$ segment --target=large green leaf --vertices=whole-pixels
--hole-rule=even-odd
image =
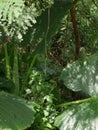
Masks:
[[[13,95],[8,94],[3,92],[0,92],[0,128],[2,128],[4,130],[23,130],[28,127],[31,127],[29,126],[33,123],[34,119],[34,111],[32,110],[28,107],[27,106],[25,101],[24,100],[17,97]]]
[[[66,86],[70,89],[74,91],[81,91],[91,96],[96,95],[98,94],[98,53],[96,54],[95,54],[89,57],[90,58],[85,58],[87,59],[83,61],[79,60],[81,61],[76,61],[71,64],[68,64],[66,68],[63,69],[61,76],[61,78],[64,82],[65,86]]]
[[[90,98],[84,99],[82,100],[74,101],[62,104],[59,107],[65,106],[66,108],[62,114],[56,118],[55,122],[55,126],[59,127],[60,129],[61,130],[98,130],[98,95],[97,97],[98,93],[98,53],[88,57],[90,58],[85,58],[85,60],[76,61],[71,64],[67,64],[69,65],[67,67],[63,69],[63,71],[61,75],[61,79],[63,80],[65,85],[70,89],[74,91],[81,91],[85,93],[86,94],[88,94],[92,97]]]
[[[72,0],[68,0],[64,1],[55,0],[54,3],[50,9],[47,9],[44,11],[42,13],[36,20],[37,20],[37,22],[33,27],[29,28],[29,29],[25,36],[24,34],[23,40],[24,39],[23,43],[25,44],[32,43],[30,44],[35,43],[39,43],[37,49],[36,49],[39,53],[43,52],[45,44],[45,40],[46,40],[46,44],[48,44],[51,40],[51,39],[57,32],[60,27],[62,20],[68,13],[68,11],[71,7],[73,2]]]
[[[34,3],[32,3],[30,7],[26,7],[24,3],[24,0],[3,0],[1,1],[0,2],[0,34],[2,34],[1,37],[3,41],[5,40],[4,33],[7,36],[11,37],[11,40],[13,37],[13,39],[18,41],[18,42],[24,39],[22,39],[22,34],[25,34],[28,28],[29,27],[33,26],[34,23],[36,23],[36,18],[38,15],[38,11],[37,11]]]
[[[35,28],[36,30],[34,34],[35,39],[31,39],[34,40],[36,40],[34,41],[39,40],[40,42],[41,38],[44,39],[46,35],[47,31],[47,27],[48,28],[47,41],[50,41],[50,38],[57,32],[59,27],[60,27],[62,19],[66,16],[67,13],[68,15],[68,10],[71,8],[72,4],[72,0],[66,0],[65,2],[59,1],[55,1],[51,8],[50,7],[50,11],[48,8],[45,12],[44,11],[40,17],[38,17],[37,22],[35,25]],[[49,24],[49,29],[48,27]]]
[[[79,103],[78,101],[75,105],[67,107],[65,110],[65,112],[64,112],[59,116],[56,118],[55,122],[55,126],[59,127],[60,129],[61,130],[98,130],[98,97],[94,97],[81,104],[77,104]]]

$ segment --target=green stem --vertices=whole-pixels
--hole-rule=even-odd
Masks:
[[[6,77],[9,79],[11,79],[10,68],[10,64],[8,52],[7,43],[4,43],[4,49],[5,55],[6,67]]]
[[[29,77],[32,70],[33,66],[35,62],[35,61],[39,55],[40,54],[36,54],[33,59],[27,72],[23,78],[23,82],[22,93],[24,91],[27,86]]]
[[[88,98],[80,100],[73,101],[60,104],[61,105],[57,105],[57,107],[63,107],[73,105],[81,104],[82,103],[89,102],[95,99],[95,97],[91,97],[89,98]]]
[[[17,94],[18,96],[19,92],[19,78],[18,65],[18,44],[14,44],[14,57],[13,70],[13,81],[15,85],[15,94]]]
[[[46,77],[47,65],[47,38],[49,30],[50,24],[50,6],[48,9],[48,16],[47,21],[48,19],[47,23],[47,25],[48,23],[46,32],[45,37],[45,67],[44,72]]]

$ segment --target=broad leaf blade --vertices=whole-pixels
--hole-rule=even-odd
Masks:
[[[45,37],[48,45],[49,43],[51,40],[51,39],[57,32],[60,27],[62,20],[68,13],[68,11],[71,7],[73,2],[72,0],[66,0],[65,2],[59,1],[55,1],[51,8],[50,9],[50,10],[47,9],[44,11],[42,13],[36,20],[37,20],[37,23],[32,27],[34,28],[29,28],[27,34],[26,32],[26,37],[24,34],[23,40],[24,38],[23,44],[34,43],[39,43],[37,48],[36,51],[36,52],[41,53],[44,51]],[[48,28],[48,24],[49,24],[49,28]],[[47,32],[47,28],[48,30]]]
[[[6,38],[4,37],[9,36],[12,42],[12,39],[17,42],[19,43],[20,42],[23,40],[22,37],[22,35],[26,33],[28,29],[28,27],[34,26],[32,25],[36,23],[36,17],[38,16],[38,12],[36,8],[34,3],[33,2],[31,6],[27,8],[24,3],[24,0],[2,0],[0,3],[0,30],[1,28],[0,32],[1,34],[0,36],[3,42],[4,42]]]
[[[77,104],[73,106],[67,107],[65,111],[66,112],[64,112],[59,116],[56,118],[55,122],[55,126],[59,127],[60,129],[61,130],[98,130],[98,97],[94,97],[93,99],[92,97],[90,102],[86,102],[81,104]]]
[[[28,127],[31,127],[29,126],[33,123],[34,119],[34,111],[33,111],[28,107],[27,106],[25,102],[23,102],[25,101],[13,95],[8,94],[3,92],[0,92],[0,128],[2,128],[4,130],[8,129],[15,130],[22,130]]]
[[[71,63],[73,64],[68,64],[68,66],[67,67],[63,69],[61,76],[61,78],[64,82],[65,86],[66,86],[70,89],[74,91],[81,91],[91,96],[93,95],[97,95],[98,93],[98,53],[96,54],[95,54],[85,60],[86,61],[81,62],[83,61],[78,61]]]
[[[34,34],[35,40],[38,40],[39,37],[39,39],[42,38],[42,39],[45,38],[45,37],[47,31],[48,25],[49,23],[49,28],[47,36],[47,41],[50,41],[50,38],[57,32],[60,27],[62,20],[68,13],[68,11],[71,7],[73,2],[71,1],[73,0],[68,0],[64,2],[60,1],[55,1],[51,8],[50,9],[50,13],[48,13],[49,10],[48,9],[44,12],[42,14],[39,18],[38,16],[37,22],[34,27],[36,28],[36,30]]]

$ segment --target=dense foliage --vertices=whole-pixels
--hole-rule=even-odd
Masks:
[[[98,28],[97,30],[98,22],[98,0],[87,0],[89,1],[81,0],[15,0],[0,0],[0,128],[4,130],[49,130],[97,130],[98,116],[98,57]]]

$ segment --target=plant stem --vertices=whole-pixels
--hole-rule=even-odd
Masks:
[[[14,57],[13,70],[13,81],[15,85],[15,94],[17,94],[18,96],[19,92],[19,78],[18,65],[18,44],[14,44]]]
[[[28,84],[28,81],[30,74],[32,71],[33,66],[36,60],[39,55],[40,54],[36,54],[33,59],[31,63],[29,68],[28,69],[27,73],[24,75],[23,80],[23,84],[22,88],[21,93],[25,90]]]
[[[47,24],[47,28],[45,36],[45,67],[44,72],[46,77],[47,65],[47,38],[50,25],[50,6],[48,9],[48,13]]]
[[[80,103],[90,102],[96,98],[96,97],[91,97],[89,98],[88,98],[80,100],[73,101],[60,104],[61,105],[57,105],[57,107],[63,107],[73,105],[82,104]],[[97,97],[97,98],[98,98],[98,97]]]
[[[8,52],[7,45],[7,43],[4,43],[4,49],[5,55],[6,67],[6,77],[9,79],[11,79],[10,70],[10,64]]]

